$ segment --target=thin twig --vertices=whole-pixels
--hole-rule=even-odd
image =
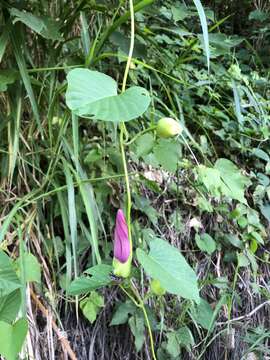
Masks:
[[[248,318],[252,316],[263,307],[266,305],[270,305],[270,300],[269,300],[259,305],[255,308],[249,313],[242,316],[240,316],[224,322],[218,322],[215,324],[220,325],[225,325],[225,324],[233,322],[242,320]]]
[[[59,340],[61,342],[62,348],[66,351],[69,356],[71,360],[77,360],[77,358],[75,354],[71,348],[69,342],[65,336],[63,336],[63,332],[59,329],[54,320],[51,317],[51,321],[52,327],[55,332],[56,333]],[[49,312],[41,302],[38,298],[34,292],[30,287],[30,293],[32,298],[36,305],[42,313],[44,317],[48,319],[50,318],[50,314]]]

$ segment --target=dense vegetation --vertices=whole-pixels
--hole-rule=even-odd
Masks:
[[[22,1],[2,0],[0,4],[1,31],[0,36],[0,292],[0,354],[6,360],[21,359],[221,359],[268,359],[270,331],[269,235],[270,217],[270,161],[269,90],[270,8],[267,0],[223,1],[86,0]],[[177,120],[174,136],[156,126],[163,117]]]

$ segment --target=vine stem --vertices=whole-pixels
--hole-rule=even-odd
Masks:
[[[127,222],[129,239],[131,246],[131,257],[132,255],[132,245],[131,222],[131,206],[132,208],[130,185],[125,151],[125,147],[124,134],[125,134],[127,139],[127,131],[124,122],[120,122],[120,144],[121,154],[125,177],[126,190],[127,196]],[[149,320],[144,304],[144,302],[131,280],[130,282],[132,291],[138,300],[138,303],[133,296],[120,285],[120,287],[124,292],[134,303],[138,307],[142,309],[145,319],[148,330],[150,341],[150,343],[153,360],[156,360],[153,337]],[[133,0],[129,0],[130,13],[131,25],[131,34],[129,52],[123,78],[122,87],[121,91],[124,92],[126,88],[126,85],[134,48],[135,30],[134,9]]]
[[[145,306],[144,307],[144,302],[133,283],[130,280],[131,289],[137,300],[121,285],[119,285],[122,290],[132,301],[137,307],[141,309],[144,315],[144,316],[148,331],[150,340],[150,344],[153,360],[157,360],[155,353],[153,337],[150,323]]]
[[[124,133],[126,133],[126,129],[123,121],[120,125],[120,145],[122,161],[124,169],[126,187],[127,199],[127,221],[129,240],[131,244],[131,252],[132,250],[132,244],[131,223],[131,209],[132,205],[131,200],[130,184],[129,179],[126,157],[124,145]],[[124,92],[126,88],[127,79],[130,66],[132,59],[133,52],[134,48],[135,30],[134,9],[133,0],[129,0],[130,13],[131,23],[131,35],[129,51],[122,84],[122,92]]]

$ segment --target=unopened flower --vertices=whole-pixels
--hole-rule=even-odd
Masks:
[[[116,224],[114,234],[114,257],[113,262],[114,274],[121,277],[125,278],[129,276],[131,268],[131,264],[132,254],[131,245],[128,234],[128,228],[125,217],[123,212],[120,208],[117,212],[116,220]]]
[[[180,134],[183,130],[179,122],[171,118],[163,117],[165,118],[162,118],[158,121],[156,131],[157,131],[157,135],[163,138],[168,138],[173,137]]]

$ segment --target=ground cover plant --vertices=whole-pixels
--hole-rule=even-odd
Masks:
[[[269,230],[270,216],[269,87],[268,83],[269,69],[267,54],[269,47],[269,5],[267,1],[222,2],[133,0],[125,1],[2,1],[0,5],[1,30],[0,37],[0,191],[0,355],[4,359],[252,359],[269,358]]]

